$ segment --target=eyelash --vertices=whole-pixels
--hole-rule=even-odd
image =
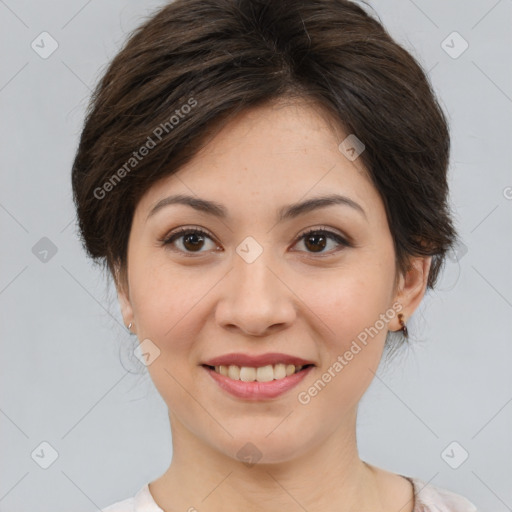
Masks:
[[[296,238],[294,245],[304,239],[313,234],[318,234],[323,235],[327,238],[333,240],[343,247],[351,247],[351,245],[348,241],[338,234],[323,227],[318,228],[313,228],[303,233]],[[195,228],[187,228],[185,227],[171,233],[159,241],[165,246],[172,244],[176,240],[187,234],[194,234],[207,237],[214,241],[214,238],[207,232],[203,230]],[[201,254],[201,252],[196,253],[188,251],[183,251],[177,250],[185,255],[194,257]],[[321,252],[317,253],[306,251],[309,254],[318,254],[320,257],[334,254],[326,252],[327,253]],[[337,252],[341,249],[338,249],[333,252]]]

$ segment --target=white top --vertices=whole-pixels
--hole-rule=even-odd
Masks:
[[[464,497],[453,492],[428,484],[417,478],[403,476],[407,479],[414,485],[415,503],[413,512],[478,512],[474,504]],[[155,502],[149,490],[149,484],[147,483],[139,490],[135,496],[113,504],[103,509],[103,512],[164,512]]]

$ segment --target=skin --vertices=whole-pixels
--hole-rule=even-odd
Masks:
[[[360,460],[356,440],[357,407],[379,366],[387,331],[402,328],[396,316],[306,405],[299,403],[297,394],[311,387],[367,326],[373,326],[381,315],[398,303],[406,320],[413,314],[425,292],[431,258],[412,258],[410,270],[404,275],[395,274],[395,252],[382,200],[357,159],[352,163],[337,148],[346,135],[311,103],[281,101],[242,112],[228,124],[179,172],[154,184],[137,204],[131,229],[125,278],[116,283],[123,317],[141,341],[149,338],[161,352],[148,367],[152,380],[168,407],[174,451],[169,469],[149,486],[150,492],[163,511],[196,509],[202,512],[329,510],[349,511],[413,511],[413,491],[409,480]],[[254,402],[233,397],[221,389],[200,365],[207,359],[231,352],[259,353],[282,352],[313,361],[317,365],[298,386],[276,398]],[[334,205],[277,223],[277,210],[286,205],[334,192],[350,197],[364,209],[365,215],[348,206]],[[230,216],[222,220],[184,205],[167,205],[148,217],[149,212],[161,199],[180,193],[215,201],[227,208]],[[297,239],[308,229],[324,227],[352,241],[348,247],[328,238],[322,242]],[[167,245],[160,241],[179,227],[198,228],[208,233],[195,246],[182,237]],[[248,235],[257,241],[264,251],[249,265],[235,250]],[[250,441],[262,455],[257,464],[249,466],[240,461],[236,453]]]

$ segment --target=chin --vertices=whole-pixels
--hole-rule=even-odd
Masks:
[[[234,460],[242,463],[248,467],[252,467],[256,464],[260,466],[267,464],[278,464],[290,461],[301,455],[308,449],[301,436],[293,435],[285,431],[279,436],[275,431],[267,437],[267,433],[271,430],[262,430],[261,434],[254,435],[248,434],[240,434],[229,440],[229,445],[219,446],[218,450]]]

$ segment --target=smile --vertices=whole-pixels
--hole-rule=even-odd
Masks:
[[[304,365],[298,366],[291,364],[277,364],[273,365],[268,365],[257,367],[252,367],[231,365],[207,366],[212,369],[217,373],[227,377],[233,380],[237,380],[247,382],[268,382],[274,380],[280,380],[296,373],[311,365]]]
[[[296,386],[299,382],[303,380],[315,365],[311,364],[299,366],[288,364],[277,364],[275,365],[268,365],[261,367],[241,367],[233,365],[227,366],[221,365],[217,366],[203,365],[202,366],[221,389],[233,396],[247,400],[259,400],[277,397]]]

